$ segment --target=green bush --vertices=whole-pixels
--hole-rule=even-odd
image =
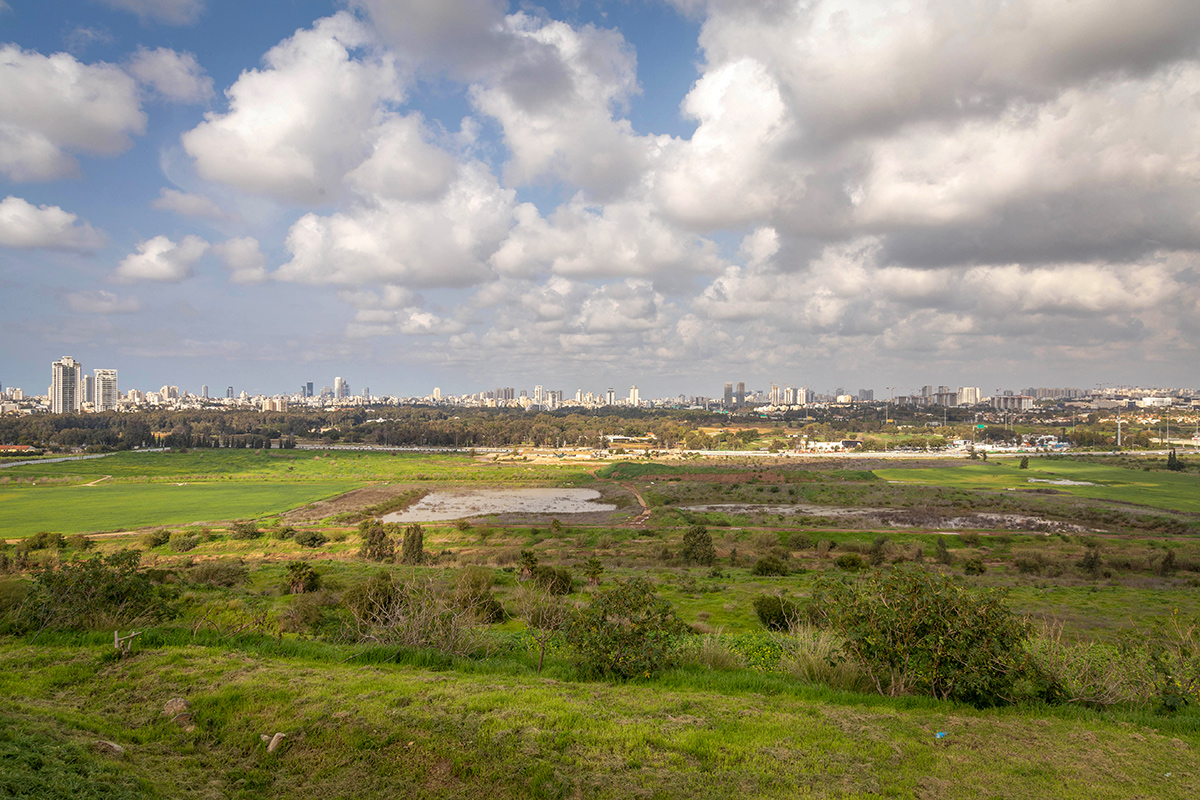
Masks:
[[[308,548],[318,548],[324,545],[328,541],[324,534],[317,530],[313,529],[306,529],[299,532],[294,535],[294,540],[298,545]]]
[[[787,546],[792,550],[806,550],[814,548],[816,543],[808,534],[801,532],[792,532],[787,540]]]
[[[532,570],[531,575],[532,581],[546,592],[553,595],[563,595],[568,594],[572,591],[573,576],[570,570],[565,568],[559,568],[538,564]]]
[[[581,611],[569,627],[568,632],[581,671],[588,675],[624,678],[637,676],[648,677],[676,663],[680,647],[680,637],[688,630],[675,613],[670,603],[654,594],[650,583],[644,579],[636,578],[627,581],[618,579],[611,586],[596,593],[591,604]]]
[[[867,565],[859,553],[843,553],[836,558],[834,562],[836,566],[840,569],[848,571],[856,571],[861,570]]]
[[[785,577],[789,575],[790,571],[788,566],[776,556],[770,555],[758,559],[750,573],[757,576],[778,576]]]
[[[141,537],[142,544],[148,549],[153,549],[167,544],[171,538],[171,532],[165,528],[161,528],[156,530],[148,532]]]
[[[211,561],[197,564],[188,570],[187,579],[194,584],[215,587],[232,587],[245,582],[248,577],[248,569],[239,561]]]
[[[939,536],[935,548],[935,553],[934,558],[940,564],[950,566],[954,561],[954,557],[949,551],[946,542],[945,536]]]
[[[296,534],[296,530],[294,527],[287,525],[283,525],[272,529],[271,534],[272,538],[279,540],[287,540],[293,538]]]
[[[77,534],[69,538],[69,542],[70,546],[79,551],[86,551],[91,549],[95,546],[95,542],[88,537],[82,534]]]
[[[967,559],[963,564],[964,573],[968,575],[983,575],[986,571],[986,567],[981,558],[976,556]]]
[[[706,566],[711,566],[715,561],[716,553],[711,536],[704,525],[693,525],[684,533],[681,555],[685,563]]]
[[[189,534],[181,532],[171,534],[169,542],[171,549],[177,552],[188,552],[198,546],[200,542],[200,537],[195,534]]]
[[[139,569],[140,553],[132,550],[124,550],[109,556],[99,556],[35,568],[31,587],[18,612],[18,624],[25,629],[38,632],[48,628],[83,630],[123,627],[173,617],[177,612],[172,602],[174,596],[166,587],[156,586],[150,575]]]
[[[503,607],[493,594],[491,590],[494,580],[493,570],[480,566],[468,566],[460,572],[455,593],[455,603],[459,608],[474,612],[482,622],[491,623],[503,622],[506,615]]]
[[[802,610],[795,602],[777,595],[760,595],[754,599],[753,606],[760,623],[769,630],[780,631],[788,631],[802,618]]]
[[[48,549],[64,550],[67,546],[67,541],[61,534],[42,531],[37,533],[34,536],[26,538],[23,543],[29,551]]]
[[[286,583],[288,591],[293,594],[302,594],[316,591],[320,588],[321,582],[320,576],[310,563],[299,561],[294,561],[286,564]]]
[[[1013,701],[1017,680],[1026,684],[1037,677],[1024,647],[1031,630],[1028,621],[1017,617],[1004,605],[1004,595],[997,591],[972,592],[943,575],[918,570],[898,568],[873,572],[851,583],[824,576],[814,586],[812,605],[818,621],[840,631],[846,638],[846,650],[863,663],[881,694],[921,693],[987,706]]]
[[[259,538],[263,535],[256,522],[249,520],[239,520],[231,524],[229,531],[229,535],[231,539],[242,540],[251,540]]]

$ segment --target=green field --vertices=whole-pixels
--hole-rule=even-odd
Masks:
[[[24,537],[40,531],[68,534],[135,529],[139,527],[258,517],[282,512],[297,506],[334,496],[359,487],[360,483],[310,481],[295,483],[240,481],[233,483],[143,484],[100,484],[92,486],[46,486],[0,489],[0,537]]]
[[[162,453],[122,452],[100,459],[19,466],[0,469],[0,483],[40,478],[91,480],[111,475],[111,481],[212,480],[297,481],[304,480],[397,481],[414,480],[495,481],[522,480],[584,481],[591,477],[578,465],[542,465],[519,462],[478,460],[465,455],[346,451],[276,450],[269,451],[214,449]]]
[[[1081,497],[1130,503],[1187,512],[1200,512],[1200,475],[1141,470],[1061,459],[1030,458],[1028,470],[1020,470],[1016,460],[990,460],[985,463],[967,463],[955,467],[875,469],[875,474],[888,481],[942,486],[971,490],[1049,489]],[[1095,485],[1064,485],[1044,482],[1060,480],[1087,482]]]
[[[346,451],[262,451],[225,449],[170,453],[121,452],[101,459],[20,466],[0,470],[0,537],[21,537],[40,531],[69,534],[266,516],[337,495],[371,483],[396,482],[552,482],[570,485],[589,482],[592,478],[582,467],[482,461],[463,455],[400,454]]]

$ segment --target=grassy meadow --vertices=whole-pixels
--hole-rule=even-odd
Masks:
[[[581,798],[1108,798],[1200,796],[1200,546],[1196,475],[1035,457],[1026,471],[1013,462],[926,463],[904,468],[845,462],[657,464],[642,460],[600,468],[519,460],[342,451],[197,451],[161,454],[125,453],[102,459],[0,469],[0,536],[26,542],[0,551],[9,574],[0,574],[0,797],[73,798],[446,797]],[[934,699],[918,691],[881,696],[835,635],[818,651],[810,627],[765,630],[755,602],[776,596],[806,609],[821,581],[853,581],[875,569],[944,574],[972,592],[1003,590],[1009,610],[1032,623],[1027,650],[1062,682],[1056,699],[1029,689],[990,709]],[[298,517],[284,513],[353,489],[386,485],[399,491],[457,486],[588,485],[624,500],[611,518],[482,517],[424,525],[422,566],[367,561],[355,514]],[[618,579],[646,578],[687,627],[677,661],[652,677],[596,679],[583,669],[574,643],[560,632],[547,637],[543,671],[522,569],[531,558],[572,578],[565,605],[583,608]],[[19,624],[37,566],[112,557],[131,547],[171,613],[33,630]],[[352,608],[363,587],[381,575],[433,591],[451,610],[468,589],[485,592],[504,612],[492,623],[473,622],[462,652],[398,643]],[[1071,530],[943,528],[939,523],[967,512],[1025,513],[1075,525]],[[903,511],[896,520],[758,512],[754,507],[789,503]],[[695,524],[707,525],[715,561],[701,566],[684,561],[685,536]],[[142,631],[125,658],[114,654],[112,629]],[[172,697],[189,701],[186,716],[174,720],[162,710]],[[66,534],[127,529],[105,537],[32,537],[38,531]],[[1029,477],[1088,481],[1096,486],[1028,484]],[[599,587],[583,578],[592,558],[604,566]],[[727,513],[687,510],[705,503],[746,506]],[[316,574],[312,586],[295,588],[297,564]],[[283,747],[269,754],[262,736],[286,733]],[[1175,659],[1165,684],[1152,659]],[[97,739],[122,745],[121,757],[97,750]],[[254,519],[258,529],[244,535],[234,519]],[[1006,491],[1047,487],[1054,493]]]
[[[1049,489],[1078,497],[1122,502],[1200,514],[1200,474],[1142,470],[1136,468],[1072,461],[1060,458],[1042,458],[1030,457],[1027,469],[1019,469],[1019,461],[1014,459],[991,459],[983,463],[971,463],[950,467],[897,469],[878,469],[874,472],[885,480],[903,483],[916,483],[973,490]],[[1088,485],[1063,484],[1058,481],[1070,481]]]

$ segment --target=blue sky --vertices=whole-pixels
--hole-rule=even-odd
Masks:
[[[595,391],[638,383],[643,395],[718,394],[724,381],[908,391],[927,383],[984,387],[1198,384],[1200,205],[1196,186],[1200,11],[1193,3],[1147,0],[1136,19],[1116,0],[773,2],[721,0],[507,3],[502,0],[364,0],[252,3],[211,0],[4,0],[0,23],[0,384],[44,392],[51,360],[70,354],[91,368],[118,368],[122,389],[210,385],[274,394],[341,376],[376,393],[470,392],[502,385]]]

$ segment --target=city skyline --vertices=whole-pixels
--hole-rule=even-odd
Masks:
[[[1051,0],[745,4],[723,0],[516,3],[499,0],[301,0],[275,7],[222,0],[64,0],[51,11],[31,0],[5,0],[0,18],[0,383],[43,394],[47,365],[67,352],[87,367],[116,368],[123,387],[190,383],[257,394],[293,393],[305,381],[386,395],[461,394],[501,385],[596,391],[638,385],[641,396],[719,395],[726,380],[768,390],[771,384],[909,393],[932,381],[993,391],[999,386],[1200,385],[1200,190],[1194,182],[1200,77],[1200,5],[1148,0],[1135,13],[1113,0]]]

